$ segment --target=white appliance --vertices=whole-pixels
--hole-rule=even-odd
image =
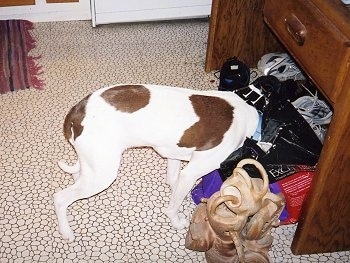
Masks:
[[[91,0],[91,6],[92,24],[94,27],[99,24],[103,24],[123,22],[153,21],[158,20],[166,20],[190,18],[203,17],[209,16],[211,11],[211,0]]]

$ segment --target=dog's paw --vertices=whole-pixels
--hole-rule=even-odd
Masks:
[[[171,219],[170,217],[171,223],[175,229],[181,230],[187,228],[189,226],[189,222],[184,215],[177,215],[172,218]]]
[[[73,231],[70,229],[62,229],[58,232],[61,234],[62,238],[63,239],[69,242],[70,243],[74,241],[75,239],[75,237]]]

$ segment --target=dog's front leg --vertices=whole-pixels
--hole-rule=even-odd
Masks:
[[[173,226],[178,229],[183,229],[189,225],[189,221],[182,215],[177,214],[182,203],[185,198],[197,181],[198,179],[212,171],[215,170],[220,162],[218,160],[224,159],[221,155],[217,156],[210,151],[202,152],[194,152],[189,162],[180,173],[175,184],[174,185],[171,196],[168,209],[166,210],[166,214],[169,218]]]
[[[193,186],[197,180],[192,178],[193,174],[188,174],[185,167],[180,173],[180,174],[172,189],[169,205],[165,213],[170,219],[172,225],[176,228],[180,230],[185,228],[189,226],[189,222],[184,215],[178,213],[180,207],[182,203],[186,196]]]

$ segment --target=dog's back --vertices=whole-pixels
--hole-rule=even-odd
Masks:
[[[78,138],[84,131],[88,130],[101,136],[109,134],[114,137],[122,139],[117,144],[123,144],[123,147],[144,146],[150,146],[156,148],[172,148],[175,152],[182,151],[188,153],[194,150],[203,151],[216,147],[224,141],[225,136],[232,136],[231,141],[236,141],[232,138],[251,136],[256,128],[256,111],[233,93],[217,91],[197,91],[188,89],[154,85],[119,85],[98,90],[85,98],[72,108],[66,117],[64,124],[64,133],[66,138],[72,142]],[[175,158],[177,154],[173,156],[164,156]],[[236,148],[239,145],[231,145]]]

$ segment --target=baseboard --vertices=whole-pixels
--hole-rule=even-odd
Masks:
[[[204,5],[202,6],[176,7],[168,8],[156,9],[158,8],[143,10],[133,10],[126,12],[120,11],[122,12],[115,11],[95,13],[95,18],[94,25],[111,23],[130,22],[151,21],[164,20],[183,19],[196,18],[209,17],[211,9],[211,5]]]

